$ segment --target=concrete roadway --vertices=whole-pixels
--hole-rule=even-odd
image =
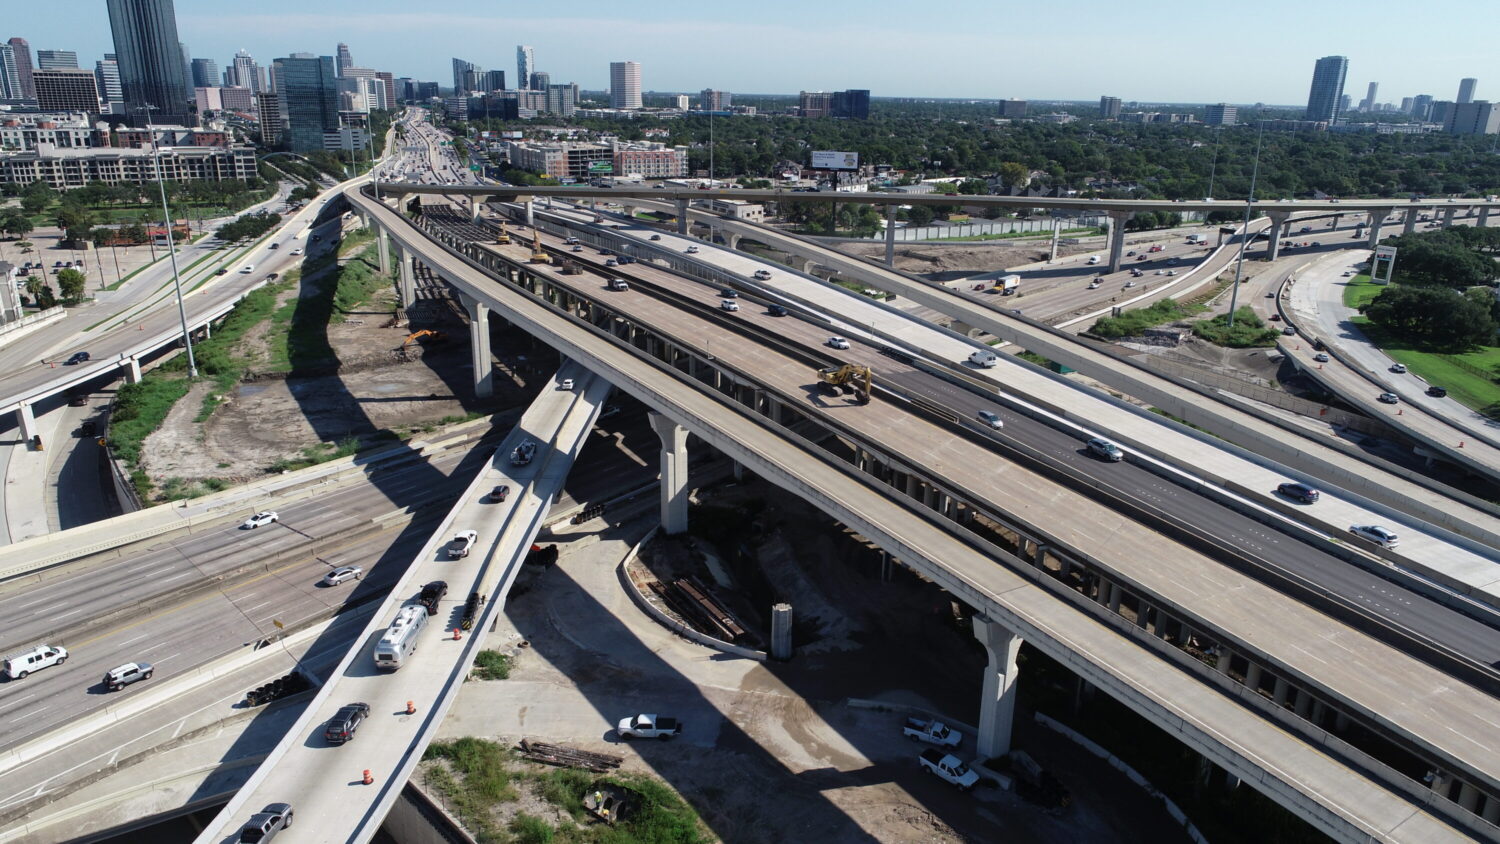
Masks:
[[[1396,625],[1417,631],[1487,665],[1500,662],[1500,637],[1494,627],[1471,618],[1234,510],[1168,481],[1132,460],[1109,464],[1090,457],[1077,437],[1014,411],[1007,406],[899,362],[853,336],[850,350],[837,351],[827,347],[828,328],[796,318],[771,316],[754,303],[745,300],[735,317],[841,360],[872,367],[881,381],[955,409],[975,429],[984,429],[973,421],[980,409],[1000,413],[1006,427],[990,436],[1023,443],[1095,478],[1098,485],[1185,517],[1203,532],[1299,574]],[[776,353],[761,349],[749,350],[728,331],[688,321],[680,337],[703,337],[705,351],[749,370],[762,365]],[[991,452],[974,455],[974,465],[1008,465],[1007,473],[1025,472],[1009,481],[1014,486],[990,499],[1001,511],[1024,512],[1010,503],[1032,488],[1035,498],[1049,498],[1056,483],[1009,464],[1007,457]],[[710,305],[719,302],[719,287],[689,279],[647,262],[624,266],[626,272]],[[632,290],[609,293],[609,301],[625,312],[659,324],[662,318],[660,305],[644,293]],[[612,273],[595,249],[571,255],[600,274]],[[795,391],[806,390],[813,374],[809,371],[783,387]],[[951,433],[933,428],[921,443],[951,439]],[[836,408],[825,411],[844,420],[855,412]],[[543,236],[553,248],[566,249],[560,237]],[[598,287],[600,278],[587,276],[580,288]],[[911,456],[913,449],[897,448],[896,452]],[[1065,509],[1087,520],[1083,510]]]

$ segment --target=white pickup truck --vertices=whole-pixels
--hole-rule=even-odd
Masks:
[[[905,722],[904,735],[914,741],[921,741],[942,747],[957,747],[962,739],[962,735],[936,720],[928,721],[909,717]]]
[[[972,789],[978,782],[979,776],[959,759],[951,754],[945,754],[938,750],[929,748],[922,751],[919,757],[919,764],[933,774],[964,791]]]
[[[653,714],[642,714],[622,719],[617,726],[617,734],[623,741],[635,738],[656,738],[664,741],[682,732],[682,725],[677,719]]]

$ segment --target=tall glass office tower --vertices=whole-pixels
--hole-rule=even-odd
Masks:
[[[1331,123],[1339,117],[1344,85],[1348,67],[1348,59],[1342,56],[1330,56],[1319,59],[1316,63],[1310,91],[1305,119],[1312,121],[1327,121]]]
[[[188,80],[184,79],[184,60],[176,26],[173,0],[106,0],[127,112],[132,125],[158,124],[191,125],[188,103]],[[152,106],[149,115],[140,109]]]

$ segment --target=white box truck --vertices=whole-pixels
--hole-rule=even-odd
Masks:
[[[994,288],[999,290],[1002,295],[1012,295],[1017,292],[1021,279],[1019,275],[1010,274],[1000,277],[995,281]]]
[[[1205,243],[1206,239],[1204,235],[1200,234],[1189,234],[1186,239],[1187,243],[1197,245]]]

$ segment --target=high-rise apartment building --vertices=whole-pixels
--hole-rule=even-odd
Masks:
[[[324,132],[336,132],[339,128],[338,95],[334,73],[334,59],[330,56],[313,57],[307,53],[274,60],[280,102],[286,121],[289,144],[292,151],[311,151],[324,149]]]
[[[149,123],[189,125],[187,80],[183,79],[183,64],[172,0],[106,0],[112,33],[124,91],[126,112],[134,126]]]
[[[550,85],[550,73],[537,71],[533,71],[531,77],[529,85],[531,90],[545,92]]]
[[[1122,102],[1119,97],[1105,96],[1100,97],[1100,110],[1102,119],[1118,119],[1120,115],[1122,107]]]
[[[56,68],[52,69],[38,69],[33,72],[33,80],[37,93],[38,107],[44,111],[79,111],[96,113],[100,111],[98,90],[93,72],[76,68]]]
[[[1220,103],[1206,106],[1204,122],[1209,125],[1233,126],[1237,123],[1237,106]]]
[[[641,84],[641,65],[634,61],[610,62],[611,100],[611,107],[618,109],[642,109]]]
[[[683,94],[675,95],[676,108],[681,111],[687,111],[690,107],[690,96]]]
[[[1432,95],[1418,95],[1413,97],[1411,113],[1416,119],[1424,121],[1429,120],[1433,99]]]
[[[1500,133],[1500,103],[1493,104],[1484,100],[1475,100],[1468,102],[1457,102],[1452,104],[1444,127],[1449,134],[1458,135],[1487,135]]]
[[[11,37],[7,43],[12,48],[16,74],[19,80],[20,92],[17,98],[35,98],[35,91],[32,79],[32,74],[34,67],[31,56],[31,50],[26,39],[19,37]]]
[[[248,51],[240,50],[234,56],[230,69],[230,82],[231,86],[247,88],[256,93],[260,93],[263,88],[261,81],[260,68]]]
[[[574,115],[579,95],[579,89],[577,83],[549,85],[546,89],[545,111],[564,117],[570,117]]]
[[[699,108],[703,111],[723,111],[729,108],[732,103],[732,93],[711,89],[705,89],[700,93]]]
[[[487,92],[506,90],[506,75],[504,70],[487,70],[483,76],[482,91]]]
[[[1021,119],[1027,117],[1028,102],[1024,100],[1012,99],[1003,100],[999,103],[998,114],[999,118],[1014,119]]]
[[[1343,56],[1328,56],[1319,59],[1316,63],[1310,89],[1305,120],[1334,122],[1341,114],[1343,91],[1349,61]]]
[[[77,51],[57,50],[49,50],[37,49],[37,69],[79,69]]]
[[[398,89],[392,72],[381,72],[377,71],[376,76],[385,93],[385,102],[388,102],[387,108],[395,108],[398,101]]]
[[[865,89],[850,89],[850,90],[834,92],[831,96],[830,107],[830,116],[855,119],[867,119],[869,115],[869,106],[870,92]]]
[[[274,146],[280,143],[283,129],[282,123],[283,119],[279,96],[274,92],[264,92],[256,95],[256,105],[260,131],[263,143],[269,146]]]
[[[530,88],[535,89],[532,84],[532,74],[536,71],[533,47],[527,45],[520,45],[516,47],[517,71],[516,84],[518,88]]]
[[[462,97],[476,89],[476,79],[483,71],[477,64],[453,57],[452,62],[454,89],[455,96]]]
[[[351,53],[346,43],[338,43],[336,50],[336,76],[342,78],[346,69],[354,66]]]
[[[1403,97],[1399,107],[1399,111],[1405,114],[1411,114],[1413,110],[1415,99],[1412,97]]]
[[[1465,78],[1460,81],[1457,97],[1455,104],[1467,104],[1473,102],[1473,99],[1477,85],[1477,78]]]
[[[1361,111],[1369,112],[1375,110],[1378,87],[1378,82],[1370,82],[1367,91],[1367,95],[1360,103],[1359,107]]]
[[[0,45],[0,99],[20,99],[24,97],[24,89],[21,84],[19,72],[17,65],[15,49],[8,43]]]
[[[220,78],[216,62],[212,59],[194,58],[191,63],[192,69],[192,87],[210,87],[218,83]]]
[[[121,83],[118,64],[114,54],[106,54],[104,60],[95,62],[95,75],[100,98],[104,103],[118,103],[123,104],[123,89]]]

